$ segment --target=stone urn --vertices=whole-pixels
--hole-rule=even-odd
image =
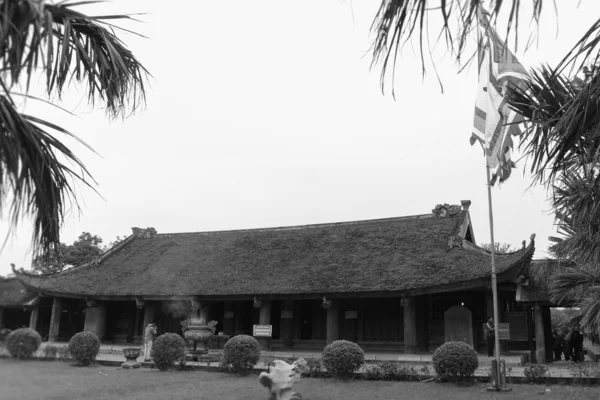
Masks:
[[[189,318],[187,322],[187,326],[184,327],[184,337],[186,341],[193,341],[193,353],[199,353],[204,354],[208,352],[206,345],[206,343],[213,334],[213,329],[205,323],[204,319],[196,318]]]
[[[140,355],[141,349],[139,348],[126,348],[122,350],[126,359],[126,362],[122,364],[122,368],[126,369],[133,368],[140,368],[141,364],[137,361],[137,359]]]

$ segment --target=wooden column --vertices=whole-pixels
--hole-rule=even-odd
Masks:
[[[154,320],[155,312],[155,304],[150,302],[146,302],[145,304],[144,311],[144,316],[142,330],[142,336],[144,335],[145,329],[150,323],[155,322]]]
[[[493,310],[493,295],[491,291],[491,290],[485,292],[486,313],[484,322],[487,322],[490,317],[493,318],[494,313]]]
[[[0,329],[4,328],[3,327],[3,321],[4,313],[4,309],[0,307]]]
[[[271,325],[271,301],[267,300],[263,300],[260,307],[259,321],[259,325]],[[261,338],[259,341],[262,349],[267,350],[269,349],[269,339],[265,338]]]
[[[53,301],[49,331],[49,335],[48,340],[49,342],[53,342],[57,341],[58,336],[59,332],[61,315],[62,307],[62,298],[55,297]]]
[[[428,352],[429,348],[429,338],[428,321],[429,305],[427,301],[427,296],[420,296],[415,298],[416,303],[417,327],[417,351]]]
[[[280,336],[282,340],[284,348],[293,348],[293,313],[294,305],[293,300],[282,300],[282,311],[280,329]]]
[[[336,301],[332,301],[328,309],[327,307],[326,339],[327,345],[339,339],[339,303]]]
[[[552,338],[551,314],[549,306],[541,306],[542,315],[544,328],[544,338]],[[553,340],[545,340],[546,363],[552,363],[554,358],[553,355]]]
[[[529,348],[530,354],[530,363],[536,363],[536,350],[534,336],[535,328],[534,307],[530,305],[526,305],[525,309],[526,311],[527,328]]]
[[[234,333],[239,332],[244,330],[243,323],[242,315],[243,313],[243,302],[241,301],[236,301],[234,305],[235,309],[234,318]]]
[[[404,317],[404,354],[415,354],[417,347],[417,334],[416,311],[416,303],[414,297],[404,297],[402,300],[403,311]]]
[[[535,329],[536,351],[536,359],[538,364],[543,364],[546,360],[545,338],[544,331],[544,326],[542,308],[539,303],[535,303]]]
[[[234,306],[233,302],[224,302],[224,310],[223,325],[222,330],[225,335],[233,335],[234,329],[234,321],[235,315]]]
[[[84,331],[93,332],[97,337],[101,342],[105,333],[106,321],[106,308],[104,303],[100,302],[94,302],[88,301],[88,306],[85,311]]]
[[[364,340],[364,330],[365,310],[364,303],[363,299],[358,299],[358,317],[356,321],[357,325],[357,342],[360,342]]]
[[[39,303],[32,307],[30,314],[30,320],[29,327],[34,330],[37,330],[37,326],[39,311]]]

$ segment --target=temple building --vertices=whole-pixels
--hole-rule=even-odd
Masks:
[[[469,212],[470,201],[462,201],[462,205],[439,205],[429,214],[385,219],[274,228],[208,232],[162,234],[153,229],[133,228],[132,235],[91,263],[48,275],[35,275],[15,270],[17,280],[35,295],[29,323],[51,341],[66,340],[80,330],[94,331],[104,342],[123,343],[140,341],[144,326],[151,322],[157,323],[159,333],[181,332],[182,306],[191,301],[199,302],[206,318],[219,322],[216,329],[224,335],[241,333],[252,334],[253,325],[271,325],[272,331],[271,348],[321,349],[329,342],[340,338],[355,341],[364,349],[411,353],[432,351],[447,340],[464,340],[481,351],[486,347],[482,326],[493,313],[491,282],[491,253],[477,246]],[[527,281],[534,248],[533,235],[530,242],[516,252],[496,255],[499,297],[500,321],[509,323],[510,339],[504,342],[504,349],[530,349],[535,315],[527,312],[527,304],[517,302],[517,293]],[[539,318],[547,311],[538,308]]]
[[[28,290],[18,279],[14,278],[0,278],[0,329],[6,328],[12,330],[23,327],[28,327],[30,323],[31,310],[37,303],[40,299],[36,293]]]

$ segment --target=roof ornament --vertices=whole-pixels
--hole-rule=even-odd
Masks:
[[[138,238],[145,239],[150,238],[156,235],[157,234],[157,230],[155,228],[151,227],[144,229],[136,227],[132,227],[132,235]]]
[[[463,248],[463,239],[461,235],[450,235],[448,238],[448,247],[445,251],[449,251],[454,248]]]
[[[462,207],[461,205],[451,205],[447,203],[443,204],[438,204],[432,211],[432,213],[436,215],[438,218],[442,218],[451,217],[457,214],[461,211]]]

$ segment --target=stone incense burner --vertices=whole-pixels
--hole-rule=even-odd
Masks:
[[[204,318],[200,317],[192,317],[183,322],[184,329],[184,337],[186,341],[193,341],[193,351],[196,353],[207,353],[208,351],[206,345],[207,341],[213,334],[213,328],[207,324]]]

